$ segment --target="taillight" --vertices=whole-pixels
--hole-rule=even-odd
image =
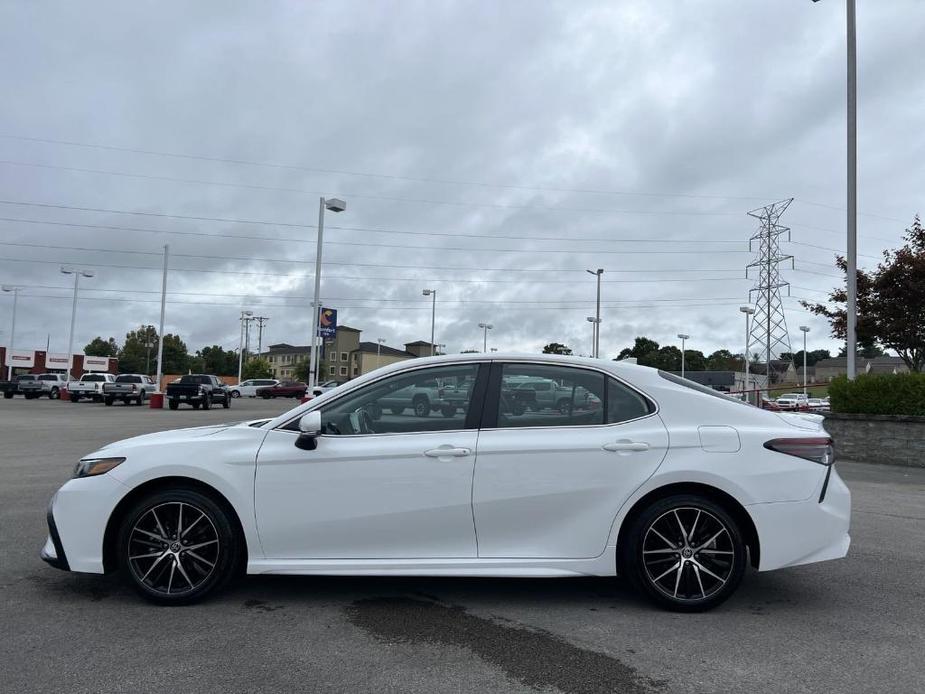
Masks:
[[[814,438],[781,438],[768,441],[764,444],[765,448],[773,451],[806,459],[827,466],[834,463],[834,452],[833,439],[826,437],[818,437]]]

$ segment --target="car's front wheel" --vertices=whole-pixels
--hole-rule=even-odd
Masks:
[[[233,390],[232,392],[231,390],[231,397],[233,398],[237,398],[241,397],[241,393],[237,390]]]
[[[175,488],[154,493],[140,500],[124,517],[119,536],[119,561],[124,574],[143,597],[160,604],[184,604],[198,601],[225,585],[237,571],[240,555],[240,548],[234,525],[229,513],[210,497],[191,489]]]
[[[710,609],[722,603],[736,590],[743,576],[746,562],[746,547],[739,524],[723,507],[709,499],[694,495],[677,495],[657,501],[642,512],[633,522],[627,533],[621,558],[621,571],[627,574],[632,584],[657,604],[675,611],[696,612]]]

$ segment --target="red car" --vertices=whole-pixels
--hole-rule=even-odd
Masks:
[[[266,399],[281,397],[298,398],[303,398],[307,390],[307,385],[301,382],[285,381],[273,386],[264,387],[256,389],[256,396]]]

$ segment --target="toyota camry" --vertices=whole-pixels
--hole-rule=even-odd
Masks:
[[[112,443],[78,461],[73,476],[52,498],[47,515],[49,533],[41,558],[59,569],[91,573],[119,571],[143,597],[162,604],[192,603],[216,592],[237,574],[542,577],[621,576],[657,604],[678,611],[700,611],[719,605],[735,591],[748,567],[765,571],[843,557],[849,548],[850,493],[833,466],[833,445],[818,415],[768,412],[664,372],[628,363],[548,355],[530,356],[492,353],[416,359],[378,369],[272,419],[168,431]]]

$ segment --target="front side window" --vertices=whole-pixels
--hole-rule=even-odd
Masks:
[[[387,434],[456,430],[464,429],[472,403],[472,395],[479,366],[473,364],[430,368],[392,376],[364,387],[337,400],[322,410],[322,428],[326,435]]]

